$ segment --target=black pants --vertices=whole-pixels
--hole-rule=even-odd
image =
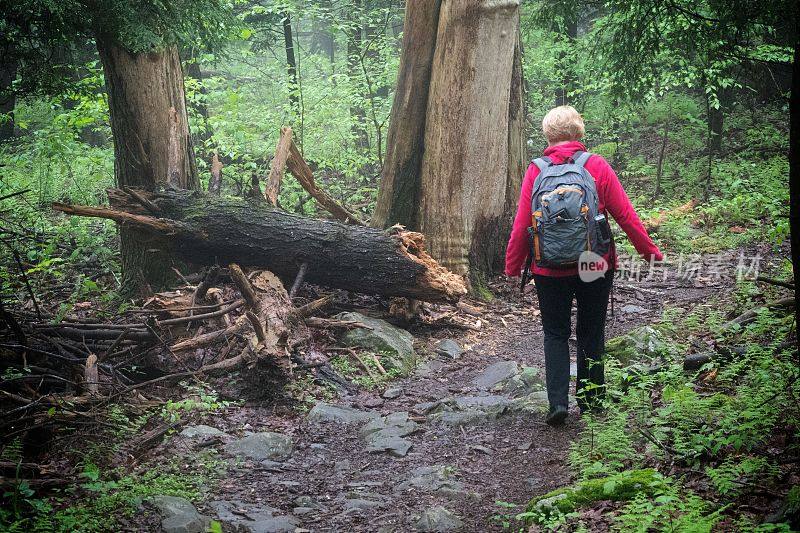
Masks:
[[[577,378],[576,393],[578,404],[582,411],[595,405],[602,399],[604,388],[604,374],[603,361],[606,313],[613,276],[613,272],[608,272],[605,277],[589,283],[582,282],[577,276],[557,277],[535,275],[534,279],[539,302],[544,335],[544,347],[547,391],[551,409],[559,405],[567,407],[570,371],[569,340],[571,333],[571,313],[573,298],[577,300],[577,317],[576,326],[577,348]]]

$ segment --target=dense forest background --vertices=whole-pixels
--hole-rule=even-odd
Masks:
[[[632,378],[630,371],[612,375],[628,393],[605,419],[593,420],[572,447],[571,465],[579,482],[610,475],[602,489],[610,501],[625,477],[646,453],[657,455],[664,476],[696,471],[706,472],[706,483],[685,488],[670,477],[647,481],[658,488],[632,500],[612,522],[619,530],[729,530],[790,531],[800,507],[796,461],[800,452],[796,332],[785,290],[793,290],[789,214],[789,100],[798,36],[797,6],[787,1],[650,0],[555,2],[522,0],[519,11],[525,162],[539,155],[546,144],[540,130],[541,117],[554,105],[571,104],[586,118],[586,147],[611,162],[652,236],[672,266],[716,259],[717,278],[730,276],[725,301],[665,310],[656,327],[682,352],[737,345],[738,361],[720,370],[709,362],[695,385],[686,385],[682,368]],[[408,5],[400,0],[255,0],[140,3],[24,0],[4,3],[0,34],[0,311],[58,321],[88,309],[109,321],[136,305],[125,279],[120,241],[134,242],[111,221],[61,215],[51,210],[51,203],[108,205],[107,189],[119,185],[130,144],[114,143],[126,120],[149,132],[170,129],[171,114],[147,106],[152,90],[163,85],[172,102],[185,102],[187,139],[182,139],[181,186],[238,198],[262,197],[282,128],[291,126],[296,144],[321,188],[364,221],[390,227],[396,220],[374,220],[385,167]],[[51,497],[18,483],[6,483],[0,524],[18,530],[113,530],[100,516],[135,509],[137,498],[156,493],[195,496],[213,468],[190,479],[116,473],[107,480],[100,468],[111,456],[78,454],[83,490]],[[515,527],[534,521],[544,527],[577,527],[587,517],[565,508],[507,511],[501,504],[493,521]],[[276,203],[287,212],[319,217],[326,213],[298,181],[285,179]],[[491,289],[505,242],[497,242],[495,255],[472,281],[473,295],[488,300],[509,295]],[[2,463],[23,464],[25,429],[5,422]],[[148,422],[112,405],[109,420],[121,440]],[[142,104],[135,113],[109,107],[109,81],[127,86],[127,97]],[[167,77],[140,77],[138,60],[150,53],[161,56]],[[195,404],[210,412],[230,406],[195,383],[184,393],[202,398]],[[769,283],[735,275],[743,258],[763,257],[761,274]],[[5,362],[1,390],[8,396],[25,373]],[[753,493],[780,503],[780,509],[745,502]],[[626,427],[649,419],[655,413],[635,443]],[[733,329],[726,323],[752,308],[756,310]],[[157,411],[156,418],[193,407],[182,407]],[[634,252],[619,238],[620,252]],[[427,203],[429,213],[447,208]]]

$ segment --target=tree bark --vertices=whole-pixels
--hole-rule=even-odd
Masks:
[[[153,191],[159,186],[187,189],[198,189],[199,185],[189,133],[182,72],[179,55],[175,46],[148,53],[130,53],[107,36],[97,35],[96,42],[104,71],[114,145],[115,165],[115,181],[119,187],[129,186]],[[148,287],[155,288],[165,285],[171,277],[169,256],[157,250],[141,238],[136,229],[121,227],[120,232],[124,292],[140,292]]]
[[[800,31],[795,38],[795,42],[791,92],[790,97],[790,145],[789,152],[790,174],[789,184],[790,198],[790,231],[791,253],[793,272],[796,288],[800,278]],[[795,287],[795,326],[800,325],[800,300]],[[800,350],[800,335],[796,335],[797,346]]]
[[[420,230],[426,234],[432,255],[446,267],[460,274],[470,273],[474,281],[487,271],[487,266],[498,263],[498,253],[503,249],[507,235],[498,236],[498,231],[511,217],[509,198],[518,193],[522,173],[518,147],[509,147],[509,138],[521,138],[521,132],[510,131],[523,125],[519,117],[521,101],[512,110],[510,104],[515,66],[515,57],[518,52],[519,1],[467,0],[460,2],[443,2],[440,13],[427,110],[418,213]]]
[[[169,190],[158,193],[137,191],[157,206],[161,218],[155,218],[137,201],[124,191],[111,189],[109,195],[113,208],[77,206],[54,204],[55,209],[69,214],[107,218],[117,221],[122,227],[134,227],[150,236],[154,244],[168,250],[176,257],[192,263],[207,265],[232,263],[267,269],[288,280],[292,280],[301,264],[307,264],[306,282],[372,294],[407,297],[427,301],[456,301],[467,291],[462,278],[446,270],[426,253],[423,235],[405,231],[386,232],[378,229],[302,217],[278,210],[264,202],[256,203],[242,199],[214,197],[198,191]]]
[[[435,48],[441,0],[432,0],[407,6],[403,32],[403,45],[396,88],[387,140],[387,150],[375,212],[372,219],[372,226],[387,227],[397,223],[415,231],[419,228],[418,207],[420,184],[420,171],[424,149],[424,135],[426,123],[426,115],[433,57]]]

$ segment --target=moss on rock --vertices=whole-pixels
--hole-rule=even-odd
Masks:
[[[620,501],[632,500],[639,492],[651,496],[659,488],[664,486],[666,482],[665,478],[655,470],[651,469],[626,471],[606,477],[583,481],[574,486],[561,488],[531,500],[526,511],[535,515],[548,515],[553,512],[568,513],[597,501],[605,500]]]

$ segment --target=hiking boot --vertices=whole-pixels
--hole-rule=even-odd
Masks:
[[[557,406],[551,409],[546,419],[547,424],[554,427],[559,426],[563,424],[568,415],[567,407],[563,406]]]

